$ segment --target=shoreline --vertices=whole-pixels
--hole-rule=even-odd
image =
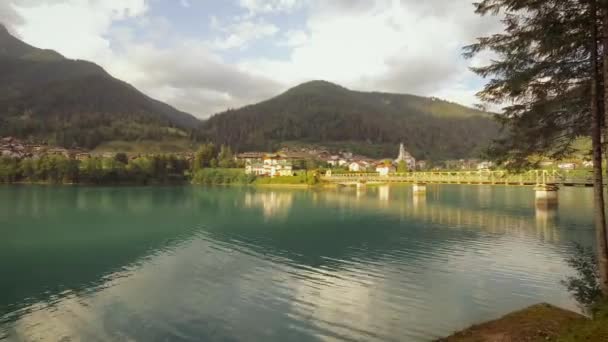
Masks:
[[[581,314],[545,303],[540,303],[507,314],[499,318],[472,325],[456,332],[446,337],[439,338],[434,342],[486,342],[509,341],[561,341],[565,342],[586,341],[608,341],[608,304],[605,303],[598,305],[593,318],[587,317]]]

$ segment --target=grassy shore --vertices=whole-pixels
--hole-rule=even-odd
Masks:
[[[546,304],[538,304],[519,311],[514,312],[495,320],[472,326],[438,341],[445,342],[485,342],[508,341],[542,341],[565,342],[594,341],[608,341],[608,302],[598,306],[591,319],[576,313]]]

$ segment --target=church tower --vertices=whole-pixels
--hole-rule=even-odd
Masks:
[[[406,154],[407,153],[404,147],[404,144],[402,143],[400,143],[399,154],[397,160],[398,161],[405,161],[407,157]]]
[[[416,161],[410,153],[406,151],[403,143],[401,143],[399,149],[399,155],[395,161],[397,164],[402,161],[404,161],[407,165],[410,170],[414,170],[416,165]]]

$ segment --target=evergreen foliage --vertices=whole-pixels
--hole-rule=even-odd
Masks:
[[[141,184],[182,182],[186,180],[186,174],[190,167],[187,160],[179,158],[173,155],[159,155],[139,157],[124,163],[121,157],[106,158],[98,157],[87,158],[80,161],[60,155],[46,155],[36,159],[30,158],[21,160],[5,157],[0,158],[0,183],[28,182],[36,183],[73,184],[79,183],[86,184]]]
[[[587,6],[584,1],[576,0],[484,0],[476,4],[476,12],[482,15],[502,13],[505,32],[485,37],[478,38],[477,42],[465,48],[465,56],[470,58],[482,52],[491,52],[494,58],[490,64],[472,69],[477,74],[490,80],[478,95],[484,101],[504,106],[504,111],[496,116],[506,132],[501,138],[497,139],[488,151],[490,156],[500,162],[509,161],[510,167],[528,167],[530,155],[546,156],[557,159],[573,153],[572,145],[578,137],[589,134],[590,120],[589,36]]]
[[[577,275],[569,277],[565,280],[562,283],[574,297],[580,305],[589,310],[602,299],[602,292],[599,283],[599,273],[597,260],[595,252],[591,249],[576,245],[576,254],[567,260],[568,264],[576,271]]]
[[[204,168],[196,171],[193,176],[192,183],[200,185],[245,185],[253,183],[257,177],[245,174],[244,169],[211,168]]]
[[[496,135],[498,126],[489,114],[437,99],[395,94],[356,92],[325,81],[314,81],[297,86],[268,101],[218,114],[205,121],[196,133],[197,140],[210,141],[231,146],[239,151],[259,150],[264,151],[276,150],[283,142],[295,141],[305,144],[348,146],[350,150],[373,157],[381,157],[395,153],[394,148],[402,140],[418,159],[452,159],[477,156]]]
[[[135,141],[144,139],[159,140],[187,136],[191,130],[200,123],[197,119],[168,105],[150,98],[128,84],[114,78],[97,65],[86,61],[70,60],[53,51],[38,49],[28,45],[11,36],[6,30],[0,30],[0,136],[10,135],[49,143],[66,147],[78,147],[93,148],[104,141],[117,140]]]

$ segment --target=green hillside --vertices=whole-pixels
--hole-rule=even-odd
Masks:
[[[295,87],[278,96],[266,101],[215,115],[203,123],[198,133],[201,139],[229,144],[238,150],[271,150],[286,142],[297,142],[303,144],[323,144],[337,148],[344,146],[356,151],[366,151],[376,157],[395,155],[395,145],[402,141],[418,159],[443,159],[476,157],[498,133],[498,127],[490,114],[442,100],[409,95],[353,91],[325,81],[312,81]]]
[[[99,66],[91,62],[67,59],[54,51],[35,48],[10,35],[4,27],[0,24],[0,135],[13,135],[24,138],[47,141],[57,145],[93,148],[101,143],[114,140],[135,141],[148,139],[157,140],[181,138],[201,122],[194,117],[147,96],[128,84],[112,77]]]

